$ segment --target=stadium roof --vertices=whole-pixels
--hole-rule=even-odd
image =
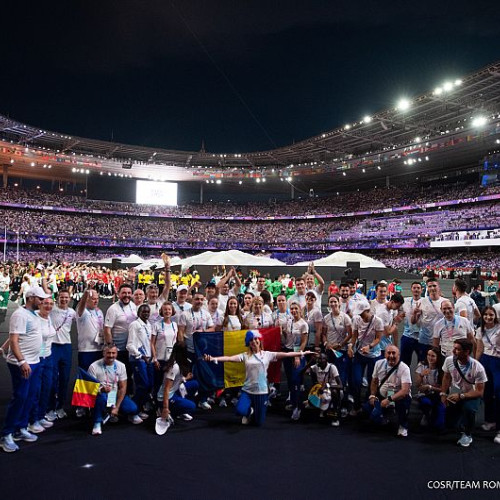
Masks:
[[[500,61],[459,80],[444,82],[442,86],[417,97],[402,100],[394,107],[299,142],[272,150],[236,154],[169,150],[123,144],[79,137],[40,129],[0,115],[0,163],[10,164],[9,170],[13,175],[29,167],[35,177],[57,177],[66,178],[80,174],[119,175],[129,177],[184,181],[237,181],[244,178],[294,180],[299,176],[313,176],[318,181],[384,175],[413,170],[419,172],[476,165],[480,159],[492,150],[500,134]]]

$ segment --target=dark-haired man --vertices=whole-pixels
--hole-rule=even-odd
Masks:
[[[463,426],[463,431],[457,444],[464,447],[469,447],[473,440],[471,434],[475,424],[475,417],[484,393],[484,387],[487,380],[486,372],[481,364],[471,356],[473,345],[468,339],[459,339],[454,342],[453,349],[453,355],[447,357],[443,365],[444,378],[443,376],[441,397],[442,401],[447,407],[447,416],[455,423],[461,422]]]

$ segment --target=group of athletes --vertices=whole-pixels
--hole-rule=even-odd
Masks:
[[[45,281],[26,290],[25,303],[11,314],[8,339],[2,346],[14,387],[1,434],[0,446],[8,453],[19,450],[18,441],[33,442],[59,419],[67,417],[72,354],[71,329],[76,322],[79,367],[100,384],[92,413],[92,435],[102,435],[103,424],[125,415],[135,425],[154,415],[156,433],[164,434],[176,419],[191,420],[195,411],[210,411],[215,403],[222,407],[234,404],[243,424],[263,425],[268,408],[282,391],[291,420],[298,421],[306,408],[336,428],[344,418],[358,418],[363,414],[378,426],[397,420],[397,436],[408,437],[408,417],[412,400],[416,400],[421,413],[420,426],[441,431],[450,423],[460,430],[459,446],[469,446],[481,400],[485,407],[484,431],[496,431],[494,442],[500,445],[500,312],[497,306],[487,306],[479,312],[462,279],[454,280],[453,298],[442,298],[438,281],[433,276],[424,283],[414,281],[408,298],[396,291],[388,298],[386,281],[378,282],[374,291],[375,298],[369,300],[350,279],[339,284],[338,292],[328,295],[326,315],[322,311],[323,280],[312,265],[306,274],[295,279],[295,293],[269,293],[265,278],[260,278],[242,294],[241,281],[233,267],[217,282],[207,282],[203,292],[193,286],[179,285],[172,301],[170,285],[160,289],[154,282],[143,288],[124,281],[117,290],[117,299],[104,314],[99,308],[99,294],[93,281],[89,279],[75,310],[69,306],[71,296],[65,288],[58,291],[57,300]],[[201,359],[195,354],[195,332],[229,332],[246,330],[245,343],[239,355],[214,357],[207,354]],[[199,381],[200,364],[244,363],[246,379],[240,388],[210,390]],[[280,326],[281,351],[267,351],[261,330]],[[282,360],[286,386],[270,383],[267,378],[268,364]],[[170,283],[170,260],[164,253],[165,283]],[[88,409],[77,406],[76,417],[86,416]],[[412,374],[412,362],[417,364]]]

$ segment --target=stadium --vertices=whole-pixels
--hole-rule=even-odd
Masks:
[[[179,19],[176,36],[185,31],[261,131],[271,146],[246,150],[235,143],[216,150],[202,138],[199,148],[185,148],[199,139],[197,133],[177,145],[169,141],[105,139],[98,119],[60,130],[51,126],[50,105],[46,116],[0,105],[0,161],[3,177],[0,199],[2,254],[0,273],[0,418],[3,423],[0,457],[6,495],[37,495],[41,498],[113,498],[163,494],[173,498],[216,498],[237,494],[243,498],[360,497],[403,493],[409,497],[460,497],[450,489],[480,489],[479,497],[494,496],[500,438],[498,398],[500,333],[498,308],[500,273],[500,61],[467,66],[438,81],[420,81],[417,94],[404,91],[391,100],[356,94],[356,109],[373,109],[325,127],[317,108],[314,132],[291,141],[275,140],[256,114],[216,59],[198,24],[173,2],[170,7]],[[262,365],[266,389],[248,395],[248,359],[254,356]],[[168,391],[170,370],[184,371],[181,358],[169,360],[178,347],[190,364],[172,395]],[[33,362],[22,335],[44,330],[42,350]],[[470,340],[466,369],[479,364],[489,382],[476,370],[474,384],[462,374],[458,351],[467,347]],[[447,360],[463,376],[454,385],[469,384],[453,399],[452,387],[445,387]],[[155,349],[166,322],[176,335],[162,360]],[[434,386],[424,376],[432,346],[444,365],[437,367]],[[314,403],[313,387],[321,385],[320,394],[341,382],[324,409]],[[448,412],[465,407],[469,399],[478,405],[450,426]],[[412,380],[400,376],[391,393],[384,386],[403,364]],[[335,347],[329,336],[338,334],[337,302],[346,338]],[[108,384],[107,357],[114,348],[114,383]],[[18,322],[21,313],[40,317],[40,327]],[[274,371],[258,356],[281,353]],[[261,17],[259,27],[250,27],[273,48]],[[247,368],[238,377],[227,366],[242,359]],[[203,75],[167,55],[163,54],[196,79]],[[39,365],[38,384],[20,395]],[[141,121],[126,123],[130,134],[140,136]],[[89,328],[78,322],[86,314],[99,320]],[[125,344],[115,316],[126,317]],[[23,407],[31,406],[26,427],[20,424]],[[82,348],[82,337],[92,330],[91,348]],[[135,348],[143,328],[149,345]],[[433,316],[431,327],[421,324],[420,314]],[[104,116],[109,111],[104,96],[97,111]],[[229,303],[236,298],[238,314],[230,312]],[[470,301],[473,312],[461,308],[460,301]],[[100,362],[106,381],[92,367]],[[379,354],[364,360],[362,349]],[[298,337],[294,323],[307,325]],[[318,362],[328,358],[326,376]],[[235,49],[245,53],[235,32]],[[53,124],[64,106],[54,107]],[[109,384],[120,404],[111,403]],[[348,100],[352,87],[336,98]],[[466,329],[457,345],[456,329]],[[375,337],[363,345],[372,326]],[[191,116],[207,119],[199,108]],[[248,411],[239,408],[247,394]],[[484,318],[493,310],[492,327]],[[208,103],[208,115],[219,116]],[[149,68],[139,65],[145,79]],[[119,61],[113,72],[122,75]],[[333,366],[338,374],[328,381]],[[22,365],[31,366],[27,378]],[[321,31],[318,19],[310,24]]]

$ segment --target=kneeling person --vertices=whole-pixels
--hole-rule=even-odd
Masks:
[[[113,344],[105,347],[103,351],[104,355],[103,359],[96,361],[90,365],[88,372],[90,375],[99,381],[101,385],[99,394],[97,396],[94,412],[94,425],[92,435],[98,435],[102,433],[101,425],[103,421],[103,415],[107,407],[111,408],[111,417],[117,417],[120,411],[128,416],[130,421],[134,424],[139,424],[144,421],[138,416],[138,409],[136,404],[126,395],[127,387],[127,374],[125,364],[117,360],[118,348]]]
[[[374,368],[370,390],[370,395],[369,400],[365,407],[370,416],[370,419],[376,423],[382,423],[388,408],[394,407],[397,414],[399,423],[398,436],[406,437],[408,434],[408,415],[411,402],[410,389],[411,391],[411,377],[410,368],[404,363],[400,361],[400,354],[399,350],[396,346],[390,345],[385,349],[385,359],[377,361]]]

